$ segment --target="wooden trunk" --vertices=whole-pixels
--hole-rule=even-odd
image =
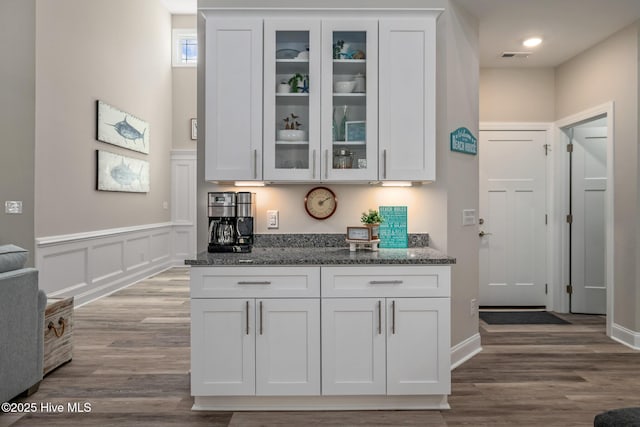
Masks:
[[[73,345],[72,339],[73,323],[73,297],[58,299],[48,299],[45,311],[44,330],[44,350],[43,373],[47,374],[61,365],[71,360]]]

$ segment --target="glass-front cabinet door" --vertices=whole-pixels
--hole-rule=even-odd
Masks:
[[[377,91],[378,87],[377,64],[378,45],[377,20],[324,20],[322,24],[322,138],[321,181],[330,180],[367,181],[376,180],[378,175],[377,140],[378,129],[377,118]]]
[[[287,19],[278,20],[265,20],[264,29],[264,174],[265,180],[307,181],[320,179],[320,84],[321,53],[320,44],[321,20]]]

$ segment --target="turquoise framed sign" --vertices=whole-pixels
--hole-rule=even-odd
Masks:
[[[379,214],[383,217],[384,221],[380,224],[379,233],[380,242],[379,247],[382,248],[408,248],[407,219],[407,206],[379,206]]]
[[[459,152],[467,154],[476,155],[477,153],[477,141],[476,137],[472,134],[470,130],[465,127],[461,127],[450,133],[450,141],[451,151]]]

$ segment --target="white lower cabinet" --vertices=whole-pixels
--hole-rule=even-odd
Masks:
[[[450,303],[449,298],[399,298],[387,300],[387,395],[450,394]]]
[[[264,299],[257,301],[256,352],[256,395],[319,395],[320,388],[320,299]]]
[[[192,299],[192,393],[196,395],[320,395],[320,299]]]
[[[191,389],[197,408],[226,410],[273,409],[406,409],[447,408],[446,395],[450,393],[450,266],[369,266],[257,267],[192,267],[191,276]]]
[[[191,299],[192,320],[191,341],[191,391],[193,395],[255,395],[255,304],[253,300],[237,299]]]
[[[323,375],[322,390],[325,395],[379,394],[396,395],[445,394],[450,391],[449,356],[449,318],[449,298],[340,298],[322,300],[322,365]]]

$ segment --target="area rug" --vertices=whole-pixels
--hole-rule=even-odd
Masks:
[[[525,324],[567,324],[570,323],[546,311],[480,311],[479,315],[480,319],[489,324],[497,325],[516,324],[520,325]]]

